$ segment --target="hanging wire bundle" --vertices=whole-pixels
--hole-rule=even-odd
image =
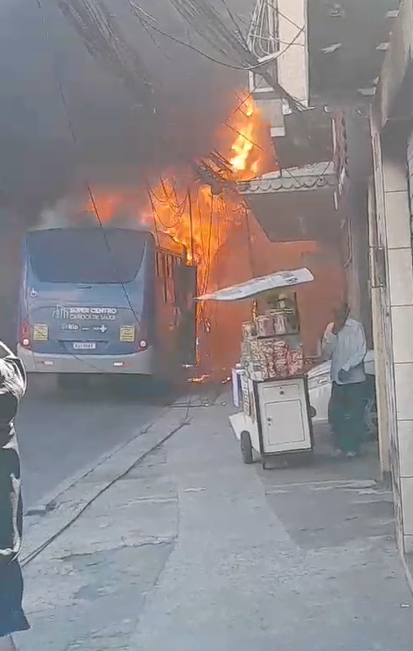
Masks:
[[[259,61],[258,57],[251,48],[247,37],[243,32],[236,18],[224,0],[222,0],[227,18],[208,0],[169,0],[177,11],[189,24],[215,51],[229,59],[227,66],[242,70],[251,71],[255,70],[273,88],[278,92],[281,98],[287,101],[291,109],[301,111],[306,108],[300,101],[293,97],[281,86],[265,64]],[[294,39],[279,52],[280,55],[297,42],[305,27],[297,27],[297,33]],[[148,23],[148,19],[141,12],[140,19],[155,31],[163,33],[156,25]],[[130,3],[138,16],[139,7],[130,0]],[[232,26],[232,30],[228,23],[228,18]]]
[[[122,34],[114,14],[110,12],[103,0],[57,0],[58,5],[63,14],[67,18],[81,38],[90,54],[100,63],[105,63],[118,77],[122,79],[138,103],[150,114],[154,114],[156,110],[153,88],[153,82],[139,54],[126,40]]]

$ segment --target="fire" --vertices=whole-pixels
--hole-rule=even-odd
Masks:
[[[239,227],[245,218],[243,202],[237,191],[237,182],[250,180],[274,167],[275,161],[269,129],[259,110],[255,107],[251,95],[245,95],[228,119],[217,132],[215,146],[206,166],[201,162],[203,173],[199,173],[200,181],[195,181],[193,169],[165,170],[163,176],[155,182],[148,180],[147,187],[138,191],[116,193],[96,192],[94,205],[89,201],[89,211],[97,207],[101,221],[106,223],[126,214],[157,233],[164,232],[186,246],[189,261],[198,266],[198,294],[218,288],[217,274],[211,274],[218,252],[225,242],[232,229]],[[205,334],[211,331],[211,318],[202,305],[198,314]]]
[[[246,101],[247,106],[244,114],[247,120],[242,131],[240,130],[238,136],[232,145],[231,150],[234,155],[230,159],[230,163],[235,173],[248,170],[248,164],[250,155],[254,147],[254,142],[253,140],[255,128],[254,115],[254,110],[252,100],[248,99]],[[251,172],[255,175],[256,173],[251,168]],[[255,165],[256,161],[251,165]]]
[[[97,191],[88,203],[88,212],[97,212],[103,224],[127,217],[158,232],[165,232],[186,246],[189,260],[199,267],[200,291],[207,291],[211,266],[219,248],[223,245],[230,230],[240,224],[243,213],[241,209],[242,202],[236,190],[236,182],[251,179],[268,170],[272,147],[268,126],[254,105],[251,95],[245,95],[226,122],[218,131],[216,149],[223,163],[221,170],[215,158],[210,167],[218,180],[220,194],[214,194],[211,186],[206,184],[204,179],[196,183],[192,170],[170,170],[160,179],[145,190],[115,192]]]
[[[224,242],[230,229],[240,224],[242,212],[240,209],[242,202],[236,190],[236,182],[250,180],[268,169],[272,145],[269,135],[269,130],[260,113],[254,106],[251,96],[247,95],[234,111],[231,117],[222,127],[218,135],[220,143],[217,148],[223,159],[229,163],[229,170],[225,169],[220,176],[223,181],[221,194],[215,197],[210,185],[190,183],[190,187],[180,181],[178,174],[172,172],[168,181],[161,181],[150,194],[151,208],[155,227],[168,233],[187,247],[189,258],[198,265],[204,280],[203,289],[208,290],[208,270],[219,248]],[[217,167],[212,164],[211,168],[217,171]]]

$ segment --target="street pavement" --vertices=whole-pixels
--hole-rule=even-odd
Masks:
[[[24,556],[26,584],[26,609],[34,629],[17,640],[23,651],[104,651],[112,649],[143,651],[382,651],[411,651],[413,635],[413,601],[395,548],[391,493],[376,481],[377,461],[371,450],[361,461],[332,463],[320,447],[313,466],[263,471],[259,465],[245,467],[228,423],[229,408],[221,398],[212,407],[193,400],[164,411],[153,426],[101,464],[59,498],[56,509],[28,527]]]
[[[141,428],[161,412],[162,405],[148,401],[148,397],[131,393],[122,395],[115,385],[107,383],[71,393],[59,392],[52,381],[37,383],[31,382],[29,392],[21,404],[17,425],[22,461],[23,485],[25,508],[29,509],[60,492],[59,487],[89,468],[98,458],[134,438]]]

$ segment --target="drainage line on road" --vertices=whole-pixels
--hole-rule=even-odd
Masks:
[[[160,441],[151,447],[136,460],[123,472],[115,477],[81,508],[79,512],[54,534],[48,538],[45,542],[28,555],[27,557],[22,559],[21,564],[22,568],[26,566],[35,559],[47,548],[71,527],[89,508],[93,503],[115,484],[119,481],[123,479],[149,455],[158,449],[167,442],[170,438],[184,427],[190,424],[191,420],[188,416],[191,405],[191,397],[187,405],[187,412],[182,422],[170,432]]]

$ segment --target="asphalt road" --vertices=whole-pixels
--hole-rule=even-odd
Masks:
[[[134,391],[125,392],[122,388],[112,384],[81,390],[68,394],[60,392],[50,384],[32,387],[22,402],[17,422],[18,433],[22,462],[23,492],[26,509],[38,504],[46,497],[50,497],[59,485],[87,469],[98,459],[116,447],[131,440],[143,427],[160,413],[164,405],[158,401],[150,400]]]

